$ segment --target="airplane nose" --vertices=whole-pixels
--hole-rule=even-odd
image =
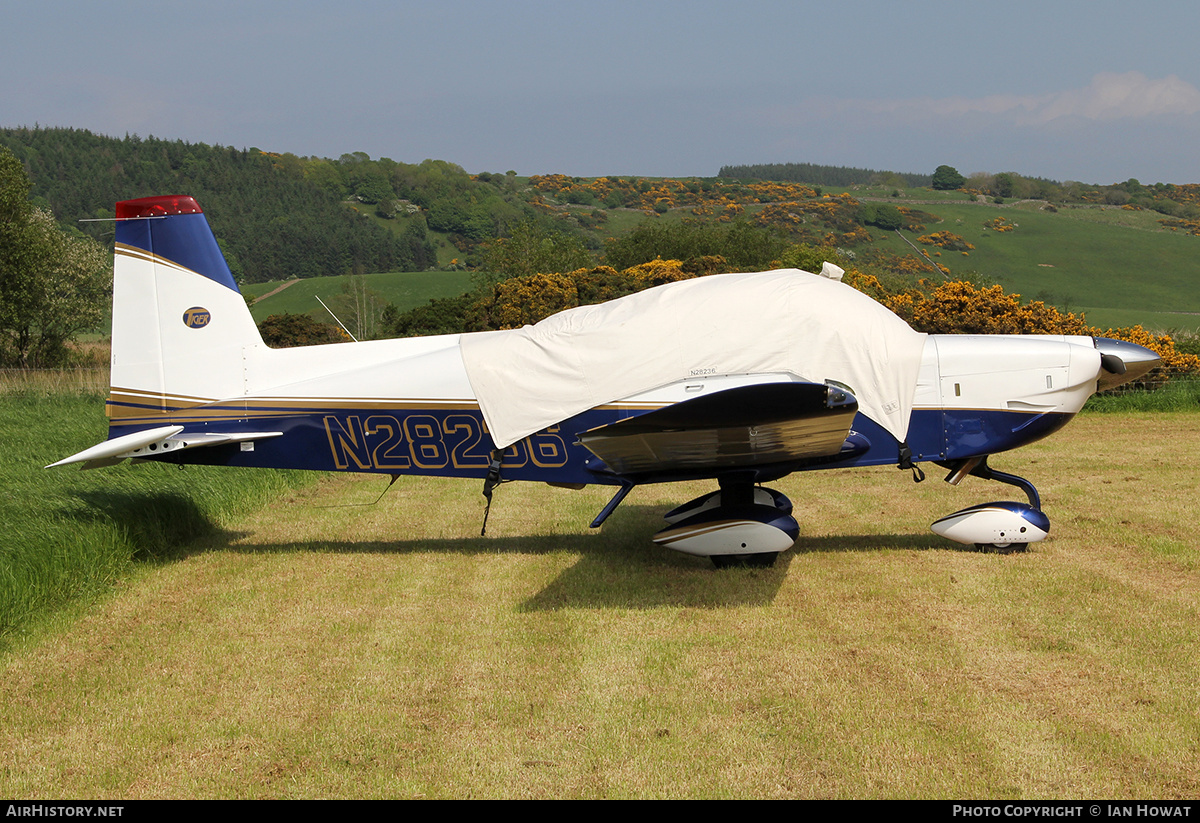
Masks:
[[[1095,348],[1101,353],[1101,370],[1099,374],[1097,390],[1102,391],[1138,379],[1162,362],[1157,353],[1145,347],[1125,341],[1099,337],[1094,337]]]

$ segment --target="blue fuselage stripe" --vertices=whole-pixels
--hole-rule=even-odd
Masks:
[[[182,412],[176,421],[168,413],[149,423],[113,426],[110,436],[173,423],[186,426],[184,434],[282,431],[282,436],[256,441],[252,449],[237,443],[175,451],[169,458],[181,462],[237,466],[484,478],[494,445],[479,410],[413,409],[277,409],[254,409],[250,418],[237,418],[224,403],[222,417],[196,423],[193,408]],[[1045,436],[1066,423],[1071,415],[977,410],[914,410],[907,440],[916,461],[946,461],[1009,450]],[[519,441],[504,452],[503,477],[545,482],[618,484],[623,482],[575,439],[577,434],[631,415],[628,411],[593,410]],[[900,445],[878,424],[859,413],[852,428],[859,443],[864,437],[870,446],[852,453],[778,467],[781,474],[812,469],[896,464]],[[661,482],[688,477],[713,476],[717,473],[692,472],[642,476],[637,482]]]

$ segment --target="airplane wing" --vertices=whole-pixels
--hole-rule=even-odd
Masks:
[[[859,406],[856,399],[846,390],[833,385],[791,382],[739,387],[688,400],[580,433],[578,441],[618,475],[751,467],[840,454]]]

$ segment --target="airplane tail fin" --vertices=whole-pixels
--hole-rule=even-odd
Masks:
[[[178,410],[247,393],[245,363],[249,349],[263,346],[262,339],[201,209],[191,196],[144,197],[117,203],[111,371],[111,389],[107,407],[112,437],[127,426],[160,425]]]

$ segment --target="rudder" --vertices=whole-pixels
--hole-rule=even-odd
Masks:
[[[112,426],[148,424],[148,418],[166,417],[176,410],[246,393],[246,350],[265,345],[203,213],[193,197],[174,195],[123,201],[117,204],[110,395],[107,408]]]

